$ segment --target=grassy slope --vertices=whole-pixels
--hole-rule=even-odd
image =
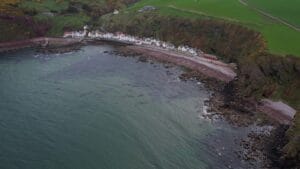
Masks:
[[[66,10],[67,10],[69,6],[70,0],[63,0],[59,1],[51,0],[44,0],[40,1],[32,0],[25,0],[27,1],[22,1],[19,6],[21,8],[30,11],[34,11],[38,13],[33,17],[37,20],[42,21],[47,21],[51,23],[53,25],[50,30],[47,34],[51,36],[60,35],[63,33],[63,29],[66,27],[71,27],[75,29],[79,29],[89,21],[90,19],[87,15],[83,13],[62,14],[60,13]],[[55,13],[56,16],[53,17],[43,14],[43,12],[50,12]],[[100,1],[104,1],[102,0],[97,0]]]
[[[189,18],[192,14],[194,18],[206,16],[210,16],[223,19],[232,21],[249,27],[253,29],[257,30],[262,33],[266,40],[268,44],[269,49],[272,53],[285,54],[292,54],[300,57],[300,48],[298,44],[300,44],[300,32],[297,31],[289,27],[262,15],[248,6],[244,5],[237,0],[183,0],[143,0],[137,3],[132,7],[128,10],[136,10],[146,5],[151,5],[159,7],[162,14],[167,15],[188,16]],[[286,14],[282,18],[292,16],[296,18],[293,11],[287,10],[289,6],[300,10],[300,5],[297,6],[298,2],[294,1],[290,1],[284,6],[288,6],[282,9],[283,11],[285,9]],[[268,3],[274,3],[274,6],[278,6],[280,0],[275,0],[273,1],[268,1]],[[280,15],[280,17],[282,12],[277,12],[276,17]],[[257,0],[248,0],[251,1],[259,1]],[[173,11],[177,9],[177,12]],[[293,20],[299,21],[295,19]]]
[[[32,0],[34,1],[28,0],[21,2],[20,7],[28,9],[36,10],[37,12],[54,11],[59,12],[68,8],[69,3],[70,2],[66,0],[64,1],[45,0],[39,1]]]

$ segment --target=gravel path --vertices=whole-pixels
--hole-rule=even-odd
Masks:
[[[284,103],[280,101],[276,102],[273,101],[268,99],[263,99],[258,107],[259,110],[265,113],[272,118],[284,124],[290,124],[292,121],[296,113],[296,110]]]
[[[234,72],[234,68],[228,64],[222,62],[217,60],[214,60],[202,57],[191,56],[187,56],[183,54],[181,54],[177,52],[166,50],[158,48],[145,46],[136,46],[132,45],[134,46],[128,46],[127,48],[136,52],[145,54],[150,57],[152,57],[156,59],[170,62],[174,63],[178,65],[184,66],[191,69],[196,70],[203,74],[207,76],[212,77],[225,82],[229,82],[233,80],[236,76],[236,73]]]

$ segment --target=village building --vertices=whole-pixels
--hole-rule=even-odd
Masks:
[[[140,38],[133,36],[127,35],[121,32],[111,33],[105,33],[98,30],[94,31],[89,31],[89,28],[86,24],[83,29],[84,31],[65,32],[63,36],[63,37],[68,38],[68,37],[77,38],[81,38],[88,37],[94,39],[101,39],[112,40],[121,41],[137,45],[141,45],[157,47],[167,50],[181,52],[181,53],[185,53],[191,56],[202,56],[203,54],[204,53],[200,50],[192,48],[188,46],[183,45],[176,47],[172,44],[167,42],[165,42],[152,38]],[[204,57],[211,59],[215,59],[213,55],[209,56],[205,55]]]

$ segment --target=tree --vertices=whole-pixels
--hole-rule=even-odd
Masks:
[[[16,9],[15,11],[13,6],[18,4],[20,1],[21,0],[1,0],[0,7],[0,12],[1,14],[5,14],[9,13],[9,14],[13,13],[17,13]]]

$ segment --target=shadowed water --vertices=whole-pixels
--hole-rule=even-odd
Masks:
[[[203,111],[204,102],[209,96],[209,91],[202,86],[193,81],[182,82],[178,78],[182,70],[176,67],[166,68],[161,64],[154,64],[138,62],[136,58],[128,58],[110,54],[105,51],[115,50],[113,46],[86,46],[79,51],[63,54],[43,54],[28,50],[10,54],[1,54],[0,65],[0,169],[147,169],[192,169],[225,168],[233,164],[241,165],[234,155],[234,140],[236,136],[242,135],[241,129],[234,129],[225,123],[213,124],[207,120],[200,118]],[[226,158],[222,157],[219,151],[225,153]],[[222,145],[227,145],[226,149]]]

